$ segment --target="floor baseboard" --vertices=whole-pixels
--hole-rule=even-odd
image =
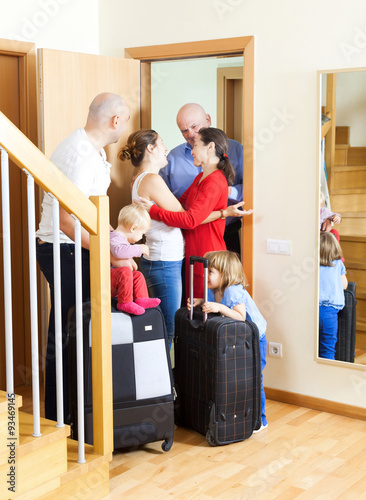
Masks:
[[[286,391],[275,389],[265,387],[266,398],[272,400],[304,407],[312,409],[336,414],[357,419],[366,420],[366,409],[364,408],[341,403],[331,401],[324,399],[314,397]]]

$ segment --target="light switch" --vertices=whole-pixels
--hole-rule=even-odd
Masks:
[[[286,240],[267,239],[267,253],[286,255],[290,255],[291,253],[291,241],[287,240]]]

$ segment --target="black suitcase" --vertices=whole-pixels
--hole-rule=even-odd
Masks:
[[[172,447],[174,431],[174,407],[173,382],[168,343],[164,319],[160,308],[147,309],[143,315],[135,316],[122,313],[116,309],[116,300],[112,298],[112,354],[114,449],[130,448],[156,441],[163,440],[162,449],[167,452]],[[83,308],[83,330],[85,442],[93,444],[92,390],[90,312],[90,303],[84,303]],[[75,313],[73,312],[69,326],[69,350],[70,411],[72,438],[77,439],[78,432],[76,370],[76,346]]]
[[[356,306],[357,302],[356,297],[356,282],[349,282],[346,290],[344,290],[345,300],[345,305],[343,309],[338,312],[338,329],[337,336],[338,338],[336,346],[336,352],[335,359],[338,360],[353,363],[355,358],[356,323]]]
[[[182,308],[177,311],[175,318],[175,367],[174,371],[176,392],[176,417],[178,425],[188,426],[206,436],[207,442],[212,446],[227,444],[249,438],[255,429],[259,429],[261,422],[261,369],[258,327],[251,321],[238,321],[216,315],[209,315],[205,321],[205,314],[199,311],[194,313],[195,319],[191,319],[188,308]],[[190,257],[192,279],[194,262],[198,261],[204,263],[205,273],[205,298],[207,291],[207,259]],[[193,288],[191,283],[191,304]]]

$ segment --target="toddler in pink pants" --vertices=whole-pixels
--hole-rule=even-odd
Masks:
[[[143,244],[136,244],[148,230],[151,224],[151,220],[147,211],[143,208],[135,204],[131,204],[121,209],[118,219],[118,229],[110,231],[110,249],[113,256],[118,259],[123,259],[137,257],[141,257],[142,254],[149,255],[149,249],[147,245]],[[131,314],[140,315],[144,313],[146,308],[157,307],[160,303],[160,298],[149,298],[145,279],[141,272],[125,267],[111,267],[111,289],[112,297],[118,297],[118,301],[117,308],[121,311]]]

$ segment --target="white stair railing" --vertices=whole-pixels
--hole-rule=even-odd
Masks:
[[[28,171],[23,169],[27,176],[27,197],[28,219],[28,235],[29,257],[30,312],[31,332],[31,344],[32,382],[33,412],[33,436],[37,437],[41,436],[40,423],[40,403],[39,380],[39,367],[38,344],[38,323],[37,290],[36,250],[35,227],[35,207],[34,184],[34,178]]]
[[[75,216],[71,216],[75,219],[75,234],[74,238],[75,242],[75,289],[76,307],[75,311],[76,315],[76,343],[77,365],[77,402],[78,424],[78,463],[86,463],[85,456],[84,421],[84,383],[83,368],[84,364],[83,357],[83,332],[82,309],[82,258],[81,235],[81,225],[79,220]]]
[[[64,412],[63,389],[63,355],[62,351],[63,343],[62,338],[61,285],[61,270],[60,247],[59,214],[59,201],[51,194],[53,206],[53,274],[54,284],[54,308],[55,330],[55,346],[56,368],[56,397],[57,419],[57,427],[64,427]]]
[[[6,389],[8,396],[14,395],[14,379],[13,356],[13,333],[12,310],[12,295],[11,272],[11,245],[10,240],[11,236],[10,231],[10,208],[9,185],[9,165],[8,154],[5,149],[1,148],[1,183],[2,205],[2,220],[3,242],[4,295],[5,337],[6,367]]]
[[[64,426],[62,340],[62,326],[61,303],[60,287],[61,283],[60,270],[59,226],[59,203],[76,218],[75,248],[76,260],[75,264],[77,332],[76,331],[78,392],[79,463],[85,463],[84,426],[83,362],[81,256],[81,224],[90,234],[90,256],[93,269],[91,276],[91,301],[93,305],[91,313],[91,328],[92,342],[96,347],[93,351],[93,399],[95,403],[93,410],[93,436],[95,453],[110,457],[113,450],[113,428],[112,391],[110,303],[105,300],[106,294],[110,295],[109,270],[109,208],[108,197],[104,196],[85,198],[71,181],[65,177],[19,129],[0,112],[1,187],[3,248],[6,376],[6,390],[9,395],[14,395],[13,321],[12,301],[10,203],[9,156],[16,167],[23,170],[27,176],[29,266],[30,326],[32,355],[33,436],[38,437],[40,433],[39,363],[38,352],[38,328],[37,279],[34,190],[36,184],[54,198],[54,236],[55,266],[54,270],[56,331],[58,331],[55,341],[57,351],[56,358],[59,373],[56,377],[57,393],[57,426]]]

